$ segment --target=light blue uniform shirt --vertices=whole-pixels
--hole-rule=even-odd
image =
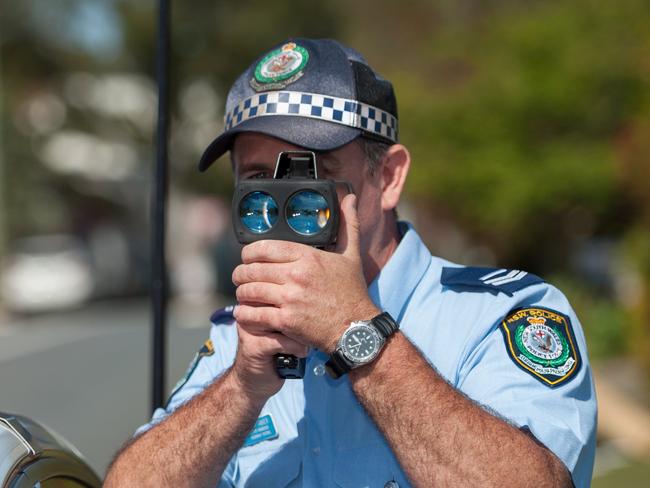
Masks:
[[[595,453],[596,399],[584,336],[578,320],[564,295],[555,288],[522,272],[499,270],[487,274],[479,272],[481,280],[447,279],[451,285],[440,284],[443,273],[472,273],[477,268],[464,268],[432,256],[415,231],[409,226],[395,252],[368,290],[377,307],[390,313],[400,323],[400,330],[448,382],[470,398],[522,429],[528,430],[563,461],[570,471],[577,488],[589,486]],[[272,422],[271,433],[266,427],[253,436],[232,458],[217,486],[258,487],[383,487],[392,479],[401,487],[411,486],[388,443],[353,394],[347,376],[335,381],[322,371],[328,357],[315,349],[308,357],[304,380],[287,380],[280,391],[268,400],[259,416],[265,424]],[[556,311],[567,317],[573,330],[571,341],[579,351],[580,363],[568,380],[552,388],[516,363],[508,353],[506,335],[500,326],[512,309],[539,307]],[[210,335],[215,351],[194,365],[185,381],[172,395],[166,409],[157,409],[150,423],[138,429],[138,433],[157,423],[202,390],[232,365],[236,354],[237,334],[231,314],[227,312],[215,316]],[[435,422],[422,413],[421,423]],[[403,373],[408,374],[409,364],[404,364]]]

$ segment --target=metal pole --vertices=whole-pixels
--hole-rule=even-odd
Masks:
[[[151,292],[153,317],[152,340],[152,411],[163,405],[166,375],[165,353],[166,349],[166,325],[168,290],[167,270],[165,259],[166,207],[168,188],[168,143],[169,121],[169,69],[170,43],[170,0],[158,0],[158,30],[156,64],[156,73],[158,89],[158,106],[156,144],[156,161],[153,178],[154,184],[151,205],[152,227],[152,259]]]
[[[6,107],[5,99],[8,97],[4,91],[3,80],[3,54],[0,50],[0,265],[4,259],[7,251],[8,235],[8,198],[6,190],[5,178],[4,137],[4,119]],[[0,319],[2,319],[3,311],[3,306],[2,299],[0,296]]]

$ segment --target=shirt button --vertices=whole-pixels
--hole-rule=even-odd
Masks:
[[[315,455],[319,455],[320,453],[320,447],[314,447],[312,450],[313,454]]]
[[[313,368],[313,372],[315,376],[323,376],[325,373],[326,372],[325,367],[323,364],[318,364]]]
[[[398,482],[392,480],[385,483],[384,488],[400,488]]]

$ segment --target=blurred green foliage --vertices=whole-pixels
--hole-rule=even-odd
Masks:
[[[568,275],[551,277],[547,280],[561,290],[566,295],[580,320],[587,340],[589,357],[593,360],[599,360],[624,355],[628,350],[631,342],[629,339],[632,328],[628,315],[622,307],[613,299],[594,292],[592,288],[586,283]]]
[[[632,326],[628,337],[629,341],[629,349],[640,362],[648,373],[648,381],[650,385],[650,327],[649,323],[650,317],[650,229],[639,227],[629,231],[623,244],[621,250],[627,265],[635,270],[635,276],[639,279],[631,285],[634,296],[625,304],[630,317]]]
[[[414,153],[413,176],[410,180],[410,190],[425,203],[436,203],[489,241],[502,259],[538,261],[547,241],[556,246],[567,245],[574,222],[567,221],[567,230],[557,227],[571,208],[586,208],[596,225],[595,232],[621,227],[619,210],[628,206],[626,192],[616,179],[616,142],[620,134],[647,111],[649,66],[644,61],[650,41],[650,4],[641,0],[623,0],[619,2],[574,1],[570,2],[490,2],[490,9],[473,4],[463,13],[441,11],[431,3],[430,17],[439,19],[430,32],[423,31],[410,56],[411,66],[390,73],[399,90],[402,138]],[[408,52],[412,47],[400,46]]]
[[[612,471],[602,476],[594,478],[592,484],[592,488],[617,488],[622,486],[629,487],[640,487],[645,486],[650,478],[650,463],[634,462],[629,465]]]

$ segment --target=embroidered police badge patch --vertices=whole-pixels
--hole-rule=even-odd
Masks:
[[[520,309],[512,312],[505,318],[500,327],[503,333],[508,353],[517,366],[548,386],[553,388],[569,381],[574,377],[581,367],[581,359],[579,351],[576,346],[576,341],[569,318],[565,315],[548,309],[536,307]]]
[[[296,81],[303,75],[303,71],[309,59],[308,51],[295,43],[291,42],[271,52],[260,61],[255,70],[254,77],[250,80],[250,84],[253,89],[257,91],[270,90],[279,90]]]

